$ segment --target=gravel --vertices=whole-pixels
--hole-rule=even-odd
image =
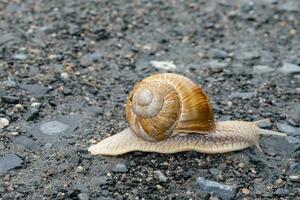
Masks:
[[[163,174],[164,173],[159,170],[155,170],[157,171],[154,171],[154,176],[158,181],[162,182],[166,182],[167,181],[167,177]]]
[[[221,199],[223,193],[235,199],[295,199],[299,197],[300,150],[299,137],[300,112],[299,99],[299,50],[300,45],[299,30],[300,12],[298,0],[280,1],[273,0],[235,1],[160,1],[72,1],[64,0],[42,1],[5,1],[0,2],[0,117],[8,120],[10,125],[0,128],[0,159],[6,168],[0,174],[0,199],[182,199]],[[253,148],[226,154],[208,155],[192,152],[165,155],[154,153],[136,152],[116,157],[92,156],[87,150],[89,146],[128,127],[123,104],[134,84],[145,77],[159,72],[175,72],[189,77],[202,87],[211,99],[216,120],[235,120],[256,121],[262,119],[270,119],[262,127],[267,129],[287,132],[289,138],[261,136],[260,145],[264,154]],[[195,183],[199,176],[206,181],[201,189]],[[203,188],[208,183],[216,183],[218,187]],[[118,164],[122,164],[115,173],[111,170]],[[220,186],[229,186],[230,190],[222,190]]]
[[[196,184],[200,191],[201,190],[211,193],[216,196],[224,200],[227,200],[234,199],[234,198],[236,194],[236,188],[233,186],[225,185],[214,181],[208,180],[202,177],[198,177],[196,183]]]
[[[111,171],[117,173],[123,173],[128,172],[128,169],[126,165],[124,164],[116,164],[116,165],[112,167]]]

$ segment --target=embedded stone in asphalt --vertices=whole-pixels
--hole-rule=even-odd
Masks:
[[[50,121],[45,123],[40,126],[40,130],[41,130],[43,134],[50,135],[57,135],[62,133],[67,129],[69,128],[69,125],[63,123],[58,121]]]
[[[236,194],[236,188],[233,186],[225,185],[214,181],[208,180],[202,177],[198,177],[196,183],[196,184],[200,190],[207,192],[212,193],[218,197],[219,197],[224,200],[228,200],[233,199]]]
[[[64,116],[60,116],[50,120],[46,120],[32,126],[28,131],[28,133],[33,135],[38,138],[43,139],[55,138],[60,137],[67,135],[71,135],[74,131],[80,124],[80,123],[83,119],[83,116],[79,115],[68,115]]]
[[[13,169],[17,168],[21,166],[23,162],[23,160],[16,155],[14,154],[8,154],[1,157],[0,158],[0,173],[3,173]]]
[[[21,88],[38,97],[41,97],[47,93],[50,89],[50,88],[40,85],[36,84],[21,84],[20,87]]]

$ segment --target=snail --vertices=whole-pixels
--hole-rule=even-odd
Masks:
[[[126,117],[130,127],[101,141],[97,144],[91,146],[88,150],[94,155],[106,155],[115,156],[135,151],[166,153],[172,153],[188,151],[194,151],[209,154],[223,153],[241,150],[249,147],[256,146],[260,151],[259,142],[260,135],[270,135],[285,136],[287,134],[259,128],[257,125],[259,121],[254,122],[236,121],[225,121],[215,122],[211,103],[205,92],[193,81],[182,75],[171,73],[163,73],[150,76],[137,83],[128,96],[126,107]]]

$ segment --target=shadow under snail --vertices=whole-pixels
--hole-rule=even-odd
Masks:
[[[260,135],[269,135],[286,136],[286,134],[262,129],[257,126],[257,122],[233,121],[227,121],[215,122],[211,103],[208,97],[202,89],[195,83],[191,80],[181,75],[172,73],[164,73],[150,76],[137,83],[127,98],[126,111],[126,117],[130,127],[101,141],[97,144],[90,146],[89,151],[94,155],[109,155],[114,156],[136,151],[166,153],[172,153],[188,151],[193,151],[210,154],[231,152],[255,146],[260,150],[259,143],[259,139]]]

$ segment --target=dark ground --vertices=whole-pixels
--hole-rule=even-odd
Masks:
[[[0,0],[0,118],[5,118],[0,129],[0,199],[181,199],[215,199],[225,197],[201,188],[195,184],[198,176],[230,186],[237,199],[300,199],[300,136],[299,132],[300,110],[299,97],[300,69],[300,2],[296,0],[286,1],[272,0],[250,1],[197,1],[132,1],[82,1]],[[202,86],[211,98],[217,120],[236,119],[252,121],[268,117],[272,123],[264,123],[265,128],[288,132],[289,138],[265,137],[260,140],[265,156],[253,149],[221,155],[205,155],[193,152],[165,155],[153,153],[132,153],[117,157],[98,157],[89,155],[87,148],[92,144],[127,127],[124,111],[124,103],[127,95],[135,82],[160,70],[151,65],[150,61],[173,61],[177,67],[173,71],[187,76]],[[5,127],[5,119],[9,120],[9,125]]]

